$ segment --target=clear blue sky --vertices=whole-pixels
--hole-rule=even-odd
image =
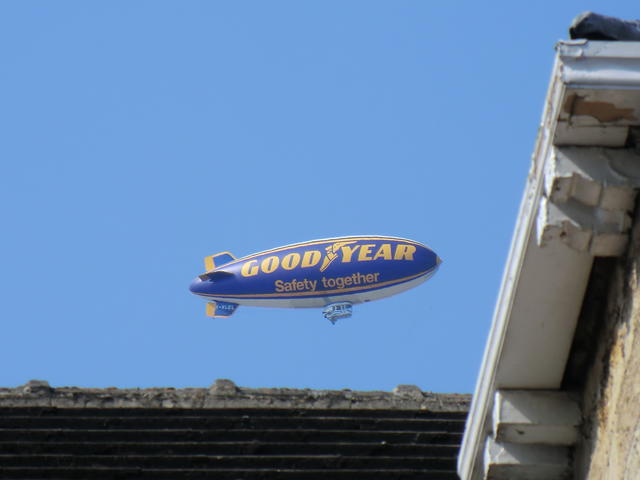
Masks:
[[[217,378],[229,378],[242,386],[386,390],[407,382],[437,392],[471,392],[476,380],[542,109],[557,41],[565,37],[572,18],[586,9],[631,19],[640,15],[636,2],[224,1],[0,1],[0,339],[0,386],[15,386],[37,377],[57,386],[76,385],[86,387],[208,386]],[[241,307],[230,320],[206,318],[204,302],[187,291],[191,279],[203,271],[203,257],[226,249],[240,256],[288,243],[351,234],[380,234],[407,237],[430,245],[445,261],[432,280],[406,294],[356,307],[354,316],[333,326],[317,311]]]

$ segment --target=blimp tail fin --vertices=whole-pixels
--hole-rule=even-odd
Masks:
[[[211,271],[218,267],[226,264],[231,262],[236,259],[230,252],[221,252],[211,256],[205,257],[204,261],[205,263],[205,268],[207,272]]]
[[[238,304],[228,302],[216,301],[207,303],[206,309],[206,313],[208,317],[217,318],[227,318],[231,316],[235,311],[238,306]]]

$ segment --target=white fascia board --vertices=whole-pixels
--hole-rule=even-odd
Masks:
[[[624,42],[562,42],[558,46],[542,120],[532,158],[532,166],[527,180],[492,322],[458,460],[458,472],[462,480],[476,480],[484,477],[483,455],[486,439],[491,430],[491,415],[496,389],[556,389],[560,387],[593,260],[591,255],[573,250],[560,242],[541,247],[536,242],[536,219],[544,191],[544,165],[552,153],[558,123],[569,89],[592,88],[602,89],[640,87],[640,44]]]
[[[542,180],[544,161],[550,147],[554,133],[552,129],[557,117],[564,91],[564,86],[559,77],[560,61],[556,58],[541,124],[532,159],[532,163],[521,203],[498,298],[494,312],[493,319],[468,417],[458,461],[458,473],[463,480],[474,480],[483,476],[483,466],[479,464],[482,460],[485,438],[490,428],[489,415],[493,406],[498,361],[503,347],[520,276],[524,264],[526,248],[534,232],[537,209],[543,189]]]
[[[562,61],[562,69],[560,73],[562,77],[562,82],[567,85],[584,87],[615,88],[637,88],[640,84],[640,69],[639,42],[590,41],[580,40],[574,41],[559,42],[556,46],[558,54]]]

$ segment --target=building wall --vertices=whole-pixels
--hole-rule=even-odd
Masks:
[[[34,380],[18,388],[0,388],[0,479],[114,479],[191,480],[195,478],[229,480],[289,479],[294,480],[372,480],[415,479],[456,480],[455,464],[470,399],[468,395],[434,394],[410,385],[399,385],[393,392],[272,388],[239,388],[231,380],[219,379],[210,388],[90,389],[71,387],[51,388],[47,382]]]
[[[609,274],[606,297],[599,299],[606,302],[606,307],[598,320],[601,323],[588,331],[594,337],[590,353],[590,364],[585,366],[585,379],[582,393],[583,411],[582,441],[576,450],[575,463],[576,479],[634,480],[640,478],[640,234],[640,223],[636,217],[627,255],[615,263]],[[598,309],[597,305],[592,305],[591,309]]]

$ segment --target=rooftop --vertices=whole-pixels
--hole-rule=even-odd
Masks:
[[[392,392],[374,391],[370,392],[275,388],[240,388],[229,380],[219,379],[209,388],[90,389],[73,387],[51,388],[47,382],[34,380],[18,388],[0,388],[0,478],[123,478],[184,479],[188,478],[245,479],[323,479],[329,476],[333,479],[457,479],[455,465],[470,399],[469,395],[429,393],[410,385],[400,385]]]

